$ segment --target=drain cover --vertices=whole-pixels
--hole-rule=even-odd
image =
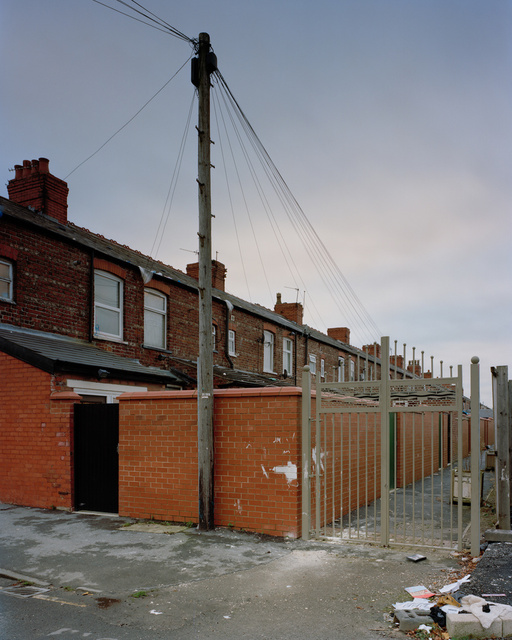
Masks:
[[[34,586],[25,586],[21,585],[17,586],[8,587],[1,589],[1,591],[10,595],[23,598],[27,598],[44,593],[51,590],[47,588],[38,587]]]

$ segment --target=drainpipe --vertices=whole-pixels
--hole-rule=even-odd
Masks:
[[[90,280],[89,303],[89,342],[93,342],[94,330],[94,262],[95,254],[94,250],[91,250],[90,257]]]
[[[225,356],[229,363],[231,368],[234,369],[234,364],[230,357],[229,352],[229,322],[230,316],[234,308],[233,304],[229,301],[225,299],[226,309],[226,313],[225,336]]]

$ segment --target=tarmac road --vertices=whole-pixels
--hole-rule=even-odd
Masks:
[[[218,638],[323,640],[327,637],[370,639],[397,636],[388,616],[394,602],[408,599],[404,587],[420,584],[449,583],[458,563],[448,552],[426,551],[427,561],[412,563],[405,558],[412,550],[393,550],[370,546],[281,540],[224,530],[202,533],[194,529],[168,529],[161,525],[134,530],[129,519],[0,505],[0,587],[0,638],[7,640],[33,640],[50,637],[127,640]],[[38,597],[16,598],[4,591],[18,574],[31,581],[48,582],[49,591]]]

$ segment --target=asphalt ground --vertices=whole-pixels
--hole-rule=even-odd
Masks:
[[[185,640],[203,635],[209,638],[283,639],[288,638],[315,640],[335,633],[337,637],[369,639],[397,636],[390,617],[393,602],[408,600],[405,587],[423,584],[430,587],[449,583],[460,568],[456,559],[449,552],[428,550],[426,561],[414,563],[406,559],[411,549],[388,549],[368,545],[323,543],[276,539],[227,530],[206,532],[154,523],[137,523],[131,519],[99,515],[42,510],[0,504],[0,571],[2,588],[22,580],[50,589],[43,595],[54,600],[86,603],[91,614],[108,622],[120,631],[115,638],[133,638],[127,631],[140,630],[140,637],[177,638]],[[0,591],[0,626],[9,624],[9,593]]]
[[[409,600],[405,587],[422,584],[434,591],[456,579],[461,573],[460,557],[443,550],[421,550],[427,559],[415,564],[406,558],[419,549],[396,548],[392,549],[368,545],[278,539],[222,529],[202,533],[196,529],[95,514],[50,511],[0,504],[0,638],[5,638],[1,630],[9,622],[9,586],[25,581],[49,590],[43,596],[59,602],[86,602],[90,614],[120,630],[116,638],[168,638],[186,640],[204,635],[210,638],[286,639],[290,638],[316,640],[333,633],[342,638],[361,638],[404,637],[393,625],[390,615],[393,603]],[[492,543],[478,563],[465,562],[472,570],[472,581],[464,587],[465,593],[506,593],[506,597],[495,600],[512,605],[512,544]],[[141,635],[127,635],[129,630]]]

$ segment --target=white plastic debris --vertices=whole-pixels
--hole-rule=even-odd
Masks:
[[[157,611],[153,609],[153,610],[150,611],[150,614],[159,615],[163,614],[163,612]]]
[[[430,608],[433,606],[431,602],[422,598],[416,598],[411,601],[403,602],[398,602],[393,605],[395,610],[411,610],[430,611]]]
[[[452,593],[457,591],[463,583],[468,582],[470,579],[470,575],[467,575],[456,582],[446,585],[440,589],[440,593]]]

